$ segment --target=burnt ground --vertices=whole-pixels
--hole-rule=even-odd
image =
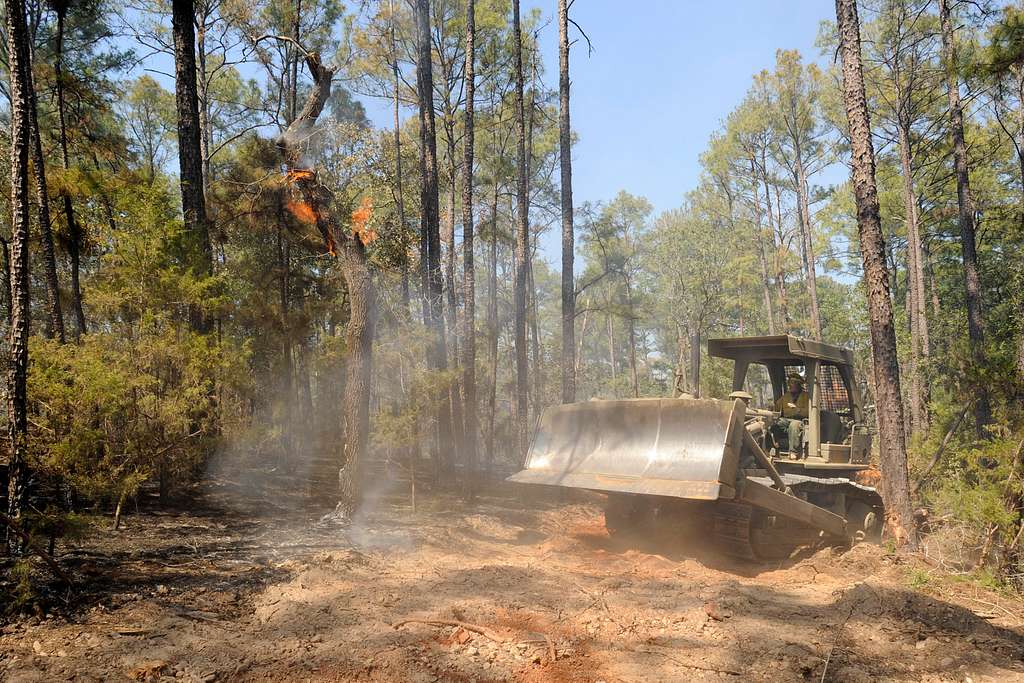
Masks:
[[[700,539],[683,547],[607,537],[598,501],[562,501],[510,486],[498,488],[472,506],[442,494],[425,498],[414,515],[403,499],[383,499],[351,529],[317,523],[316,516],[271,505],[266,499],[233,505],[225,487],[211,486],[190,509],[153,509],[128,516],[123,531],[99,530],[62,557],[80,580],[79,594],[62,610],[9,623],[0,631],[0,681],[184,680],[189,681],[606,681],[1024,681],[1024,604],[1013,597],[944,577],[921,559],[888,557],[881,546],[861,545],[843,553],[825,549],[772,565],[738,565],[717,556]]]

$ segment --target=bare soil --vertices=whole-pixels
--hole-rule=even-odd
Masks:
[[[607,537],[598,499],[565,501],[507,485],[469,505],[451,496],[431,495],[414,515],[404,500],[383,498],[349,529],[318,523],[316,517],[261,502],[240,507],[215,485],[188,510],[153,510],[131,515],[124,530],[100,532],[62,557],[83,583],[65,610],[9,623],[0,631],[0,681],[526,681],[876,681],[1024,681],[1024,606],[1016,598],[946,578],[922,560],[891,557],[879,546],[859,545],[846,552],[824,549],[767,566],[739,565],[715,555],[700,540],[685,545]]]

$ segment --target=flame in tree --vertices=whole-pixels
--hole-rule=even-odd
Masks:
[[[367,246],[377,238],[377,232],[372,228],[367,226],[373,212],[373,203],[369,196],[364,196],[359,207],[352,212],[351,217],[353,235],[358,238],[363,245]]]
[[[287,200],[286,207],[299,221],[310,224],[315,224],[317,219],[316,211],[308,204],[302,201]]]

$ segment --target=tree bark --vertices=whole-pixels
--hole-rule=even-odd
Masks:
[[[431,55],[430,0],[416,0],[417,48],[417,87],[420,123],[421,225],[421,251],[425,246],[425,286],[428,323],[434,334],[427,360],[432,370],[441,371],[447,369],[447,348],[445,331],[440,236],[436,136],[433,95],[433,75]],[[436,398],[438,409],[438,456],[441,469],[448,472],[451,468],[451,449],[453,432],[451,408],[447,390],[442,390]]]
[[[8,516],[18,524],[29,478],[27,457],[27,390],[28,342],[30,321],[29,280],[29,188],[28,171],[31,140],[29,73],[31,66],[23,0],[5,0],[8,59],[10,77],[11,133],[11,212],[12,222],[10,251],[11,319],[8,333],[9,363],[7,370],[7,396],[9,457],[8,466]],[[8,526],[7,543],[10,548],[14,540]]]
[[[574,268],[574,223],[572,189],[570,102],[568,12],[568,0],[558,0],[559,50],[559,140],[561,221],[562,237],[561,296],[562,346],[561,355],[562,403],[575,402],[575,291]]]
[[[836,0],[837,25],[842,66],[842,91],[850,132],[852,178],[868,302],[882,478],[881,491],[886,511],[886,526],[898,544],[906,544],[913,549],[918,545],[911,504],[898,363],[885,247],[875,177],[875,160],[862,70],[859,23],[856,0]]]
[[[969,339],[971,344],[975,364],[980,368],[986,367],[987,361],[984,349],[984,326],[981,287],[977,264],[975,210],[969,175],[969,163],[964,135],[964,126],[957,71],[957,53],[951,17],[949,0],[939,0],[942,40],[943,59],[945,63],[950,119],[950,133],[952,140],[957,186],[957,191]],[[991,422],[991,407],[987,388],[982,382],[975,387],[977,395],[974,412],[977,434],[983,435],[985,426]]]
[[[464,117],[464,137],[462,210],[463,232],[463,292],[464,300],[462,345],[464,429],[463,445],[466,470],[467,490],[471,497],[474,493],[476,484],[478,417],[476,390],[475,288],[473,195],[475,64],[475,0],[468,0],[466,10],[466,65],[465,69],[466,97]]]
[[[87,333],[87,326],[80,283],[80,265],[83,236],[75,216],[74,206],[70,193],[63,188],[61,192],[68,234],[68,252],[70,264],[70,282],[72,298],[72,308],[75,316],[76,336]],[[63,40],[66,14],[68,7],[66,2],[55,3],[57,22],[55,37],[55,51],[54,72],[62,165],[65,172],[70,171],[70,158],[67,131],[63,76]]]
[[[185,228],[190,240],[190,266],[201,276],[212,275],[212,252],[206,216],[203,174],[203,161],[199,112],[194,22],[195,14],[193,0],[172,0],[172,21],[174,37],[179,170]],[[211,330],[211,322],[203,311],[192,310],[190,324],[195,331],[205,333]]]
[[[526,289],[528,281],[529,218],[525,120],[524,101],[524,86],[520,0],[513,0],[513,42],[515,81],[515,112],[517,139],[517,201],[515,242],[514,301],[514,344],[516,361],[517,453],[524,458],[528,441],[528,396],[527,307]]]

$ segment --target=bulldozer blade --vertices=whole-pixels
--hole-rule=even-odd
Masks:
[[[739,454],[743,441],[743,402],[694,399],[629,399],[568,404],[547,408],[542,414],[523,470],[507,479],[514,482],[705,500],[734,497]]]

